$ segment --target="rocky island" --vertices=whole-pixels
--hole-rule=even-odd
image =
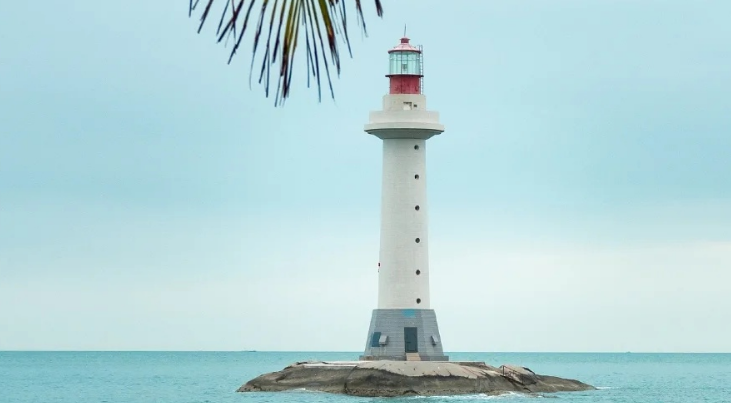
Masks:
[[[375,361],[312,361],[295,363],[280,371],[264,374],[249,381],[238,389],[237,392],[272,391],[283,391],[301,389],[367,397],[387,397],[411,395],[499,394],[509,392],[532,393],[544,393],[595,390],[594,387],[576,380],[537,374],[525,367],[509,365],[494,367],[481,362],[394,361],[379,360]]]

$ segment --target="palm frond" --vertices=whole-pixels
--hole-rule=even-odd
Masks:
[[[253,68],[258,52],[263,49],[258,83],[264,83],[266,98],[270,95],[270,75],[272,71],[278,72],[275,105],[282,105],[291,93],[292,75],[298,43],[304,41],[306,52],[307,86],[310,87],[310,79],[314,77],[318,90],[318,102],[322,99],[321,83],[322,63],[329,88],[331,97],[335,97],[332,83],[330,65],[334,65],[338,77],[341,71],[339,39],[347,45],[348,53],[352,58],[352,53],[348,31],[346,2],[353,4],[363,33],[367,36],[367,30],[361,0],[247,0],[222,0],[189,0],[189,17],[203,4],[198,31],[200,33],[215,3],[221,5],[222,11],[216,32],[217,43],[230,38],[235,41],[228,60],[230,64],[237,51],[248,28],[253,9],[257,3],[260,5],[254,31],[252,54],[249,77],[250,87]],[[377,15],[382,18],[383,12],[381,0],[374,0]],[[266,23],[268,30],[265,45],[259,46]],[[271,69],[270,65],[279,63],[278,68]],[[275,24],[277,28],[274,34]]]

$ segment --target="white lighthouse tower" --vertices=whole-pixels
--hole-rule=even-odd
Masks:
[[[371,112],[369,121],[363,130],[383,140],[383,156],[380,255],[378,266],[378,307],[373,312],[364,354],[361,360],[448,360],[443,351],[435,312],[430,305],[428,244],[428,208],[426,186],[426,140],[443,132],[445,128],[439,122],[438,112],[427,110],[426,98],[422,93],[423,74],[422,49],[411,45],[405,36],[397,46],[389,50],[389,68],[390,92],[383,97],[382,110]]]

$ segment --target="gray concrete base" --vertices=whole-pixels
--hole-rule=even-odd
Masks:
[[[431,309],[377,309],[373,312],[367,337],[365,351],[359,360],[389,360],[400,361],[409,360],[432,361],[448,361],[448,357],[444,355],[435,312]],[[416,328],[416,335],[415,342],[410,344],[411,350],[407,356],[405,328]]]

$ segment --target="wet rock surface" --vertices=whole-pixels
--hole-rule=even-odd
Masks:
[[[592,386],[576,380],[536,374],[528,368],[511,365],[493,367],[481,362],[381,361],[337,362],[311,361],[293,364],[280,371],[265,374],[251,380],[239,388],[237,392],[270,391],[283,391],[301,389],[358,396],[383,397],[410,395],[450,395],[483,393],[488,394],[497,394],[510,392],[531,393],[545,393],[595,390]]]

